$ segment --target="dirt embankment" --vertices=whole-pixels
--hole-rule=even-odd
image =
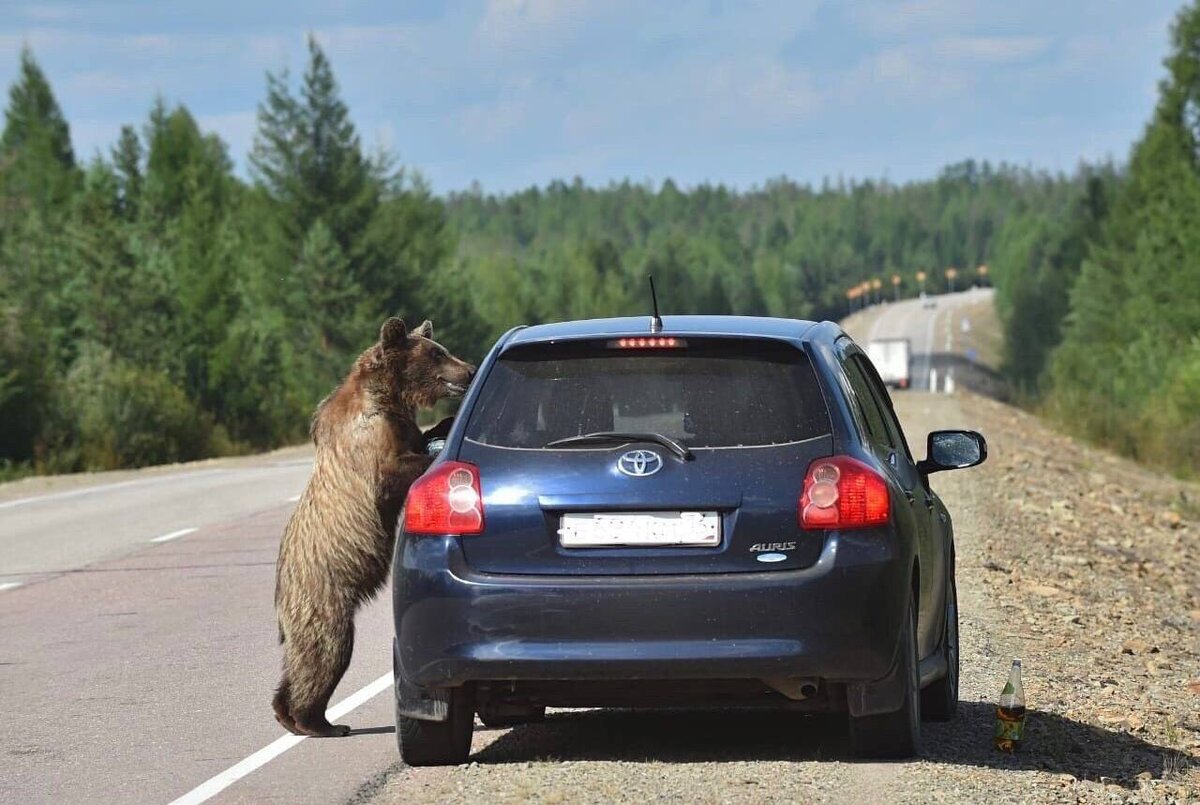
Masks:
[[[980,397],[897,394],[897,406],[916,452],[923,452],[924,432],[938,427],[973,426],[988,435],[990,461],[975,470],[933,476],[954,517],[957,537],[963,664],[960,718],[948,724],[925,724],[922,758],[899,764],[859,763],[849,754],[842,718],[708,713],[562,712],[543,723],[501,731],[478,727],[471,764],[448,769],[409,769],[399,764],[364,788],[359,799],[380,802],[597,802],[624,801],[721,802],[858,802],[881,799],[902,802],[1184,802],[1200,799],[1200,550],[1199,488],[1171,481],[1054,433],[1026,414]],[[1030,709],[1026,746],[1013,757],[996,753],[991,745],[995,701],[1013,657],[1022,657]]]

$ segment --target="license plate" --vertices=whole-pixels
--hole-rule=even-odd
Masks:
[[[559,532],[561,546],[566,547],[680,546],[716,546],[720,544],[720,518],[718,512],[605,512],[601,513],[564,513],[561,517]]]

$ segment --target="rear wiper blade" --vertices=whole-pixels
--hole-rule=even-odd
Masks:
[[[590,445],[612,443],[653,442],[663,446],[675,454],[680,460],[689,461],[693,459],[694,455],[686,446],[671,438],[661,434],[650,432],[612,432],[596,432],[556,440],[546,444],[544,448],[577,447],[582,447]]]

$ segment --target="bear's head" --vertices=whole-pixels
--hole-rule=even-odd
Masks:
[[[359,362],[359,369],[371,390],[377,395],[397,400],[408,406],[429,408],[442,398],[462,396],[475,373],[475,367],[454,356],[445,348],[433,340],[432,324],[427,320],[410,332],[400,318],[392,317],[383,322],[378,342],[364,353]]]

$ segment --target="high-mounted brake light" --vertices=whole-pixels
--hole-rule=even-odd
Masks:
[[[435,466],[415,481],[410,487],[404,509],[404,531],[411,534],[464,535],[479,534],[484,530],[483,507],[478,468],[466,462],[446,461]]]
[[[890,514],[890,499],[887,484],[877,472],[863,462],[848,456],[834,456],[813,461],[806,475],[799,508],[800,527],[808,530],[825,529],[850,529],[884,524],[888,522]]]
[[[659,336],[650,336],[646,337],[631,337],[615,339],[608,342],[609,348],[628,349],[646,349],[679,348],[686,347],[686,341],[682,338]]]

